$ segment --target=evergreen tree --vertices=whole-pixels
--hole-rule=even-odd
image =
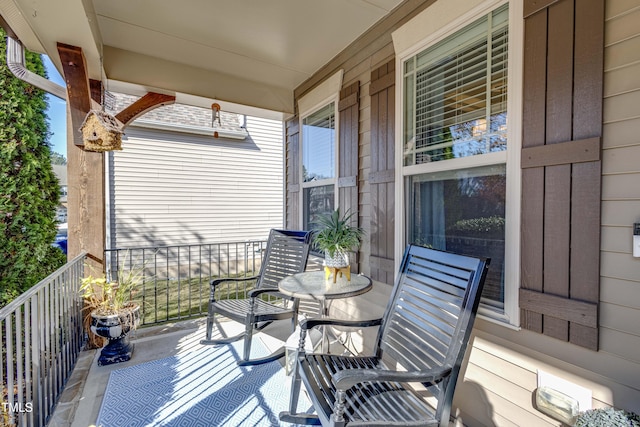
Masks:
[[[53,172],[50,159],[51,151],[48,143],[49,133],[47,118],[45,112],[47,105],[44,92],[16,78],[6,66],[6,43],[5,32],[0,29],[0,308],[60,267],[65,261],[65,256],[59,249],[52,246],[56,233],[56,208],[59,198],[59,184]],[[28,69],[45,77],[45,69],[40,55],[25,51],[25,63]]]

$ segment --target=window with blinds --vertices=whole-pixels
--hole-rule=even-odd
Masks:
[[[303,118],[302,122],[303,132],[303,182],[307,182],[333,178],[335,177],[335,136],[335,103],[329,103],[328,105]]]
[[[507,58],[508,36],[508,6],[504,5],[404,62],[404,165],[408,166],[505,150],[507,141]]]
[[[507,98],[509,10],[506,3],[403,61],[403,160],[402,173],[404,180],[405,237],[407,242],[467,255],[491,257],[491,263],[481,302],[481,313],[497,319],[507,319],[505,279],[507,275],[506,252],[509,243],[506,239],[507,185]],[[465,161],[440,162],[460,158],[469,158]]]
[[[315,222],[320,215],[328,214],[334,210],[336,189],[336,172],[337,168],[336,161],[336,102],[330,103],[302,118],[302,188],[303,226],[305,230],[309,230],[316,226]]]

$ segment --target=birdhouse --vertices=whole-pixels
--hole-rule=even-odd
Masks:
[[[100,152],[116,150],[122,150],[121,145],[122,126],[118,120],[113,116],[103,111],[97,110],[91,110],[87,115],[80,129],[82,133],[85,151],[91,151]]]

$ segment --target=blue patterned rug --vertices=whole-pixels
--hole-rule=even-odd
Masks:
[[[281,426],[278,417],[279,411],[287,410],[291,382],[278,361],[251,367],[238,367],[236,362],[240,357],[242,346],[241,341],[231,345],[217,346],[207,346],[192,352],[116,370],[111,373],[96,426],[109,427],[176,426],[192,427],[207,426]],[[252,356],[262,356],[268,353],[257,339],[253,341]],[[300,410],[311,406],[305,395],[301,393],[299,405]],[[282,426],[292,426],[283,422]]]

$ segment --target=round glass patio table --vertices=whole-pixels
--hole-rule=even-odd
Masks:
[[[372,287],[372,282],[369,277],[359,274],[353,274],[348,281],[345,274],[337,278],[335,284],[332,277],[327,278],[324,271],[310,271],[295,274],[284,278],[279,283],[279,291],[288,296],[303,299],[320,301],[321,305],[321,315],[326,315],[327,306],[326,301],[328,300],[352,297],[368,292]]]
[[[310,271],[295,274],[284,278],[279,283],[279,291],[285,295],[301,299],[310,300],[316,300],[320,302],[320,317],[327,317],[329,308],[328,303],[333,300],[338,299],[352,297],[363,294],[372,289],[372,282],[369,277],[359,274],[352,274],[348,281],[345,274],[337,278],[335,284],[332,276],[327,277],[324,271]],[[329,335],[334,335],[329,332],[327,327],[322,327],[322,346],[323,352],[328,353],[330,340]],[[347,348],[349,344],[341,343]]]

